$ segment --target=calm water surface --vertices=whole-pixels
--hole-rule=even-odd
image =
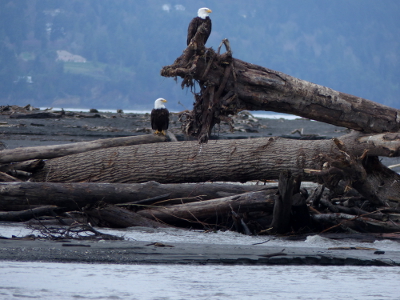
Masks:
[[[1,262],[0,273],[0,299],[231,299],[344,299],[400,299],[400,268],[390,267],[350,267],[292,266],[201,266],[179,265],[131,265],[19,262]]]
[[[314,266],[221,266],[211,265],[207,266],[175,265],[132,265],[20,262],[0,261],[0,299],[141,299],[227,299],[231,300],[256,299],[400,299],[400,267]],[[264,242],[263,245],[290,247],[317,247],[326,248],[340,246],[358,246],[373,247],[382,250],[399,250],[400,243],[388,240],[365,243],[355,240],[338,241],[327,239],[317,235],[308,237],[305,241],[290,241],[262,236],[247,236],[232,232],[220,232],[212,233],[175,229],[148,229],[135,227],[121,230],[98,229],[103,232],[123,236],[128,240],[170,243],[174,242],[251,245]],[[8,237],[15,235],[20,237],[35,232],[21,224],[0,223],[0,235]]]

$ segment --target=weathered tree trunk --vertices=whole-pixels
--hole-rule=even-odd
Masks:
[[[142,200],[152,198],[161,195],[166,195],[170,199],[191,196],[202,196],[202,199],[213,199],[262,189],[266,187],[252,185],[214,184],[173,184],[163,185],[156,182],[152,182],[133,184],[84,183],[40,183],[25,182],[21,183],[0,183],[0,211],[18,210],[31,208],[40,205],[55,205],[61,207],[66,207],[72,209],[80,209],[89,204],[93,204],[99,201],[111,204],[138,202]]]
[[[279,182],[278,186],[279,194],[275,196],[275,203],[273,213],[273,219],[271,225],[271,233],[286,233],[290,231],[290,226],[291,220],[290,216],[292,207],[294,186],[295,184],[294,177],[288,172],[282,172],[279,177]]]
[[[125,228],[135,226],[140,226],[154,228],[160,228],[171,227],[164,224],[142,216],[135,212],[109,204],[98,208],[93,208],[85,211],[85,213],[91,217],[96,219],[96,224],[97,226],[117,228]]]
[[[25,221],[42,216],[56,215],[56,211],[58,213],[65,211],[66,211],[66,209],[55,206],[40,206],[42,207],[31,208],[26,210],[5,212],[0,211],[0,221],[9,221],[18,222]]]
[[[19,182],[22,181],[18,179],[5,173],[1,172],[0,173],[0,182]]]
[[[355,134],[350,134],[335,140],[318,140],[308,141],[279,138],[263,138],[231,141],[227,140],[216,141],[200,145],[195,142],[177,142],[119,147],[92,151],[88,154],[84,153],[48,160],[42,170],[35,174],[32,179],[36,181],[61,182],[114,182],[127,183],[153,181],[164,183],[217,181],[236,181],[243,182],[253,180],[262,180],[277,179],[281,171],[289,170],[295,177],[301,175],[304,180],[317,180],[324,177],[317,172],[305,174],[303,169],[311,169],[322,170],[326,164],[331,165],[332,158],[343,157],[343,148],[354,156],[362,156],[367,149],[369,154],[374,155],[365,161],[366,175],[362,180],[363,186],[368,186],[374,190],[360,191],[360,193],[375,194],[376,204],[388,199],[400,201],[400,175],[380,164],[379,159],[371,159],[376,155],[394,156],[399,154],[399,145],[400,139],[394,134],[383,135],[379,138],[375,136],[369,139]],[[346,176],[345,172],[341,172],[341,177]],[[349,185],[353,184],[350,177]],[[339,144],[346,145],[339,148]],[[377,141],[370,143],[371,139]]]
[[[193,86],[195,80],[200,86],[200,93],[195,95],[196,100],[193,111],[186,118],[185,128],[187,133],[197,137],[202,142],[206,142],[213,126],[231,114],[235,114],[241,110],[262,110],[293,114],[307,118],[369,133],[396,132],[400,130],[400,111],[362,98],[336,91],[326,87],[292,77],[283,73],[232,58],[228,40],[224,40],[228,52],[220,55],[209,48],[201,57],[189,47],[184,52],[172,65],[163,67],[160,74],[165,77],[179,77],[183,78],[182,86]]]
[[[165,136],[152,135],[135,136],[103,139],[87,142],[82,142],[59,145],[55,145],[34,147],[27,147],[5,150],[0,151],[0,163],[14,162],[40,158],[41,159],[46,159],[64,156],[99,149],[140,144],[162,142],[166,140]]]
[[[254,211],[272,211],[274,203],[274,196],[278,189],[270,189],[266,190],[246,193],[242,194],[223,198],[197,202],[143,210],[139,211],[138,214],[149,219],[160,220],[169,224],[186,224],[190,223],[203,224],[201,223],[215,224],[216,221],[221,222],[223,218],[227,219],[232,212],[239,213]]]
[[[335,229],[339,228],[345,231],[370,232],[378,233],[389,232],[399,232],[399,225],[391,221],[380,221],[366,217],[350,215],[342,213],[332,213],[330,214],[317,214],[312,216],[313,220],[317,223],[326,228],[324,232]]]

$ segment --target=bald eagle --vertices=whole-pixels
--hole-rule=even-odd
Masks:
[[[168,109],[166,109],[164,104],[168,101],[162,98],[157,98],[159,99],[155,100],[154,107],[151,112],[151,123],[152,129],[156,131],[154,132],[157,134],[161,133],[161,134],[165,135],[165,130],[167,130],[169,125],[169,113]]]
[[[212,11],[208,8],[200,8],[198,11],[198,16],[192,19],[192,20],[189,25],[188,30],[187,41],[187,45],[189,45],[191,40],[195,35],[198,29],[203,23],[207,23],[207,32],[204,37],[204,45],[205,45],[211,33],[212,25],[211,18],[210,20],[209,15]]]

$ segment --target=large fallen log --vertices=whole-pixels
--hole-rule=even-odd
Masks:
[[[307,118],[369,133],[396,132],[400,130],[400,111],[359,97],[350,95],[287,75],[282,73],[233,58],[228,40],[223,40],[228,51],[221,55],[210,48],[205,48],[201,43],[203,32],[199,30],[195,37],[197,47],[196,52],[190,44],[185,50],[181,56],[175,60],[174,64],[162,68],[161,75],[165,77],[183,77],[182,86],[192,86],[197,82],[200,87],[200,92],[195,95],[195,101],[193,110],[185,116],[185,130],[187,134],[197,137],[200,142],[207,142],[212,128],[217,123],[242,110],[264,110],[292,114]]]
[[[58,213],[66,211],[66,209],[65,208],[61,208],[53,205],[54,206],[44,206],[18,211],[12,211],[6,212],[0,211],[0,221],[9,221],[18,222],[25,221],[42,216],[56,215],[56,211]]]
[[[22,210],[27,209],[41,205],[53,205],[79,210],[83,207],[89,204],[94,204],[100,201],[111,204],[128,203],[138,202],[161,195],[166,195],[168,199],[192,196],[202,196],[202,199],[212,199],[264,189],[265,186],[224,184],[220,183],[210,184],[171,184],[165,185],[154,182],[140,183],[136,184],[80,183],[47,183],[20,182],[16,183],[0,183],[0,211]]]
[[[238,213],[242,213],[254,211],[267,211],[272,212],[274,204],[274,196],[278,189],[269,189],[261,191],[250,192],[239,195],[210,200],[164,207],[153,208],[139,211],[138,214],[144,217],[155,220],[162,221],[166,223],[175,225],[190,224],[207,224],[208,225],[215,224],[217,219],[220,223],[224,219],[229,218],[232,212]]]
[[[364,184],[354,187],[362,189],[367,186],[372,190],[358,191],[370,196],[375,195],[371,200],[378,204],[388,199],[400,202],[400,175],[382,165],[376,155],[398,156],[400,139],[397,134],[374,136],[370,139],[356,133],[343,136],[334,140],[293,140],[275,137],[246,140],[221,140],[199,145],[195,142],[174,142],[168,143],[139,145],[104,149],[48,160],[43,169],[33,175],[32,180],[46,182],[112,182],[128,183],[154,181],[165,183],[218,181],[234,181],[243,182],[253,180],[264,180],[277,179],[282,171],[288,170],[295,176],[302,176],[303,180],[312,180],[317,181],[323,177],[316,172],[304,173],[305,169],[321,170],[332,163],[331,157],[335,158],[344,156],[343,148],[354,157],[363,156],[367,150],[370,155],[364,162],[365,177],[355,182]],[[352,184],[352,174],[348,174],[350,187]],[[345,171],[338,175],[346,177]]]
[[[135,212],[122,208],[118,207],[114,205],[107,204],[100,207],[88,209],[84,212],[92,219],[91,223],[97,226],[116,228],[125,228],[135,226],[155,228],[160,228],[171,227],[164,224],[142,216]],[[92,220],[95,219],[95,222]]]
[[[102,149],[106,148],[141,144],[163,142],[166,140],[165,136],[161,136],[152,134],[150,135],[133,136],[103,139],[87,142],[81,142],[58,145],[54,145],[34,147],[25,147],[14,149],[9,149],[0,151],[0,163],[4,163],[22,161],[33,159],[47,159],[85,152],[97,149]]]
[[[317,223],[326,228],[324,232],[339,228],[345,231],[352,232],[352,231],[363,232],[381,233],[386,232],[388,233],[393,232],[400,232],[400,225],[391,221],[380,221],[366,217],[350,215],[342,213],[333,213],[331,214],[316,214],[312,216],[313,220]]]

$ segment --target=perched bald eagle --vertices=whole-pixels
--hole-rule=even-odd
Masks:
[[[208,8],[200,8],[198,11],[198,16],[192,19],[192,20],[189,25],[188,30],[187,41],[187,45],[189,45],[191,40],[195,35],[198,29],[203,23],[207,23],[207,30],[208,30],[204,37],[204,45],[205,45],[211,33],[212,25],[211,18],[210,20],[209,15],[212,11]]]
[[[152,129],[156,131],[154,132],[157,134],[162,133],[160,134],[166,135],[165,130],[167,130],[169,125],[169,112],[166,108],[164,104],[168,101],[162,98],[157,98],[159,99],[155,100],[154,107],[151,112],[151,123]]]

